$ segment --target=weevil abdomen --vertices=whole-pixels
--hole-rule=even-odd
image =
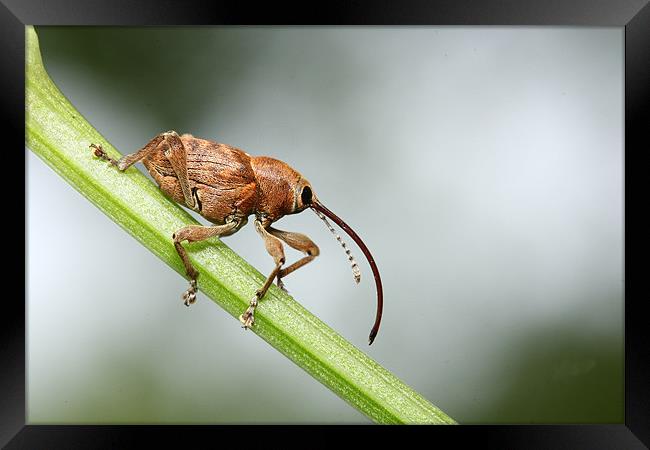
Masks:
[[[243,151],[231,146],[197,138],[184,133],[180,138],[185,148],[187,170],[193,197],[196,202],[195,210],[212,223],[223,224],[234,215],[243,219],[254,212],[257,202],[258,193],[255,175],[251,166],[251,157]],[[160,149],[143,159],[143,163],[163,192],[177,202],[184,205],[185,199],[177,176],[165,154],[169,146],[164,141],[159,144]]]

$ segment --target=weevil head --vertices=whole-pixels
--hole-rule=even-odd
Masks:
[[[308,180],[301,178],[295,186],[294,189],[294,204],[293,213],[298,213],[312,206],[315,201],[316,201],[316,197],[310,184]]]

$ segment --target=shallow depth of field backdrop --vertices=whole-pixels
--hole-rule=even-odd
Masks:
[[[288,162],[310,180],[321,200],[355,229],[373,252],[384,281],[385,305],[383,325],[372,347],[366,341],[375,313],[375,284],[361,252],[348,240],[362,267],[362,285],[355,286],[344,252],[312,211],[281,219],[277,227],[307,233],[321,248],[321,257],[285,280],[290,293],[307,308],[461,423],[623,422],[623,28],[359,27],[85,28],[37,27],[44,63],[54,81],[82,114],[123,153],[132,153],[157,134],[170,129],[234,145],[254,154],[272,156]],[[187,309],[179,298],[188,283],[95,208],[32,153],[27,151],[27,407],[29,423],[364,423],[368,420],[199,293],[197,304]],[[251,223],[223,241],[265,274],[273,265]],[[300,254],[287,248],[288,263]]]

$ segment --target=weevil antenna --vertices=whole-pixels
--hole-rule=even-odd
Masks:
[[[340,237],[326,219],[326,217],[332,220],[339,226],[355,241],[366,257],[374,275],[377,292],[377,309],[375,322],[369,336],[369,345],[372,344],[378,332],[382,316],[383,306],[383,290],[380,275],[376,264],[368,248],[358,235],[340,218],[319,202],[315,200],[310,206],[314,211],[326,224],[332,233],[334,234],[345,250],[351,264],[356,283],[360,282],[360,271],[354,259]]]
[[[335,237],[341,245],[345,252],[351,265],[351,267],[355,281],[358,285],[361,279],[361,272],[356,261],[351,252],[345,243],[340,236],[336,231],[331,225],[324,214],[319,211],[315,210],[315,212],[319,217],[326,225],[330,231]]]

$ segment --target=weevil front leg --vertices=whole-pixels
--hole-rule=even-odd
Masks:
[[[190,279],[190,286],[182,296],[185,305],[188,306],[196,301],[197,284],[197,280],[199,273],[193,266],[187,254],[187,252],[180,242],[184,241],[193,242],[204,240],[216,236],[225,236],[234,233],[242,223],[236,220],[222,225],[206,227],[207,226],[192,225],[182,228],[173,234],[174,245],[184,265],[187,274]]]
[[[258,233],[263,238],[267,252],[273,257],[275,263],[275,267],[271,273],[267,278],[263,286],[257,290],[247,309],[239,318],[245,329],[250,328],[254,323],[254,313],[259,301],[261,300],[277,275],[285,261],[284,251],[281,240],[270,234],[267,230],[270,224],[264,224],[259,220],[255,220],[255,227]]]
[[[290,232],[268,227],[268,231],[274,236],[280,239],[293,248],[306,254],[305,256],[277,273],[277,284],[281,289],[286,290],[281,280],[291,273],[315,259],[319,254],[319,248],[310,238],[303,234],[294,232]]]

